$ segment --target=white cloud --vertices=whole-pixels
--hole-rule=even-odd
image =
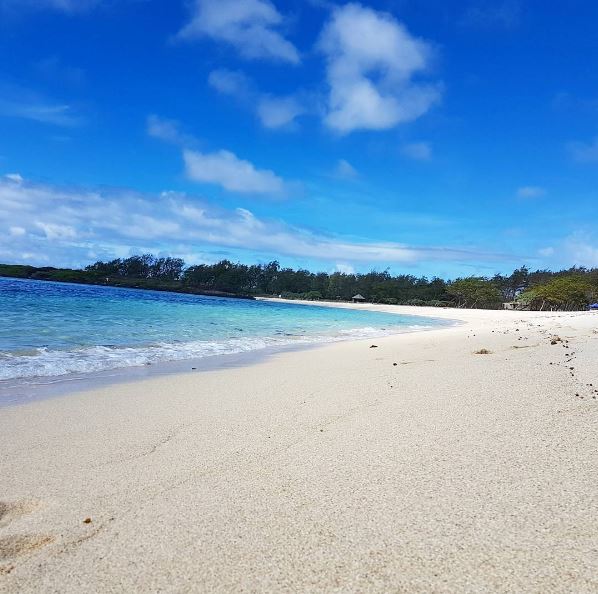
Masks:
[[[166,120],[154,115],[149,115],[147,122],[147,132],[149,136],[168,142],[178,143],[179,139],[179,134],[178,124],[171,120]]]
[[[251,162],[239,158],[232,151],[224,150],[208,153],[192,150],[189,147],[197,143],[196,139],[181,132],[178,122],[171,120],[167,120],[153,115],[148,117],[147,126],[147,131],[150,136],[180,146],[183,150],[183,157],[187,177],[194,181],[218,185],[229,191],[234,192],[257,194],[282,194],[291,187],[280,177],[270,170],[259,170]]]
[[[71,105],[54,101],[42,96],[34,91],[13,84],[0,84],[0,116],[12,118],[26,119],[46,124],[67,127],[78,126],[84,122]]]
[[[208,78],[208,84],[218,92],[235,98],[245,106],[255,112],[262,125],[270,129],[292,128],[297,118],[309,111],[306,106],[307,98],[293,95],[279,97],[259,92],[251,80],[242,72],[223,69],[218,69],[211,72]]]
[[[598,245],[582,244],[584,245],[577,245],[574,254],[575,260],[579,265],[589,267],[598,267]]]
[[[76,230],[71,226],[54,223],[49,223],[41,221],[37,221],[33,224],[38,228],[42,230],[48,240],[62,239],[74,239],[78,236]]]
[[[291,256],[344,265],[360,262],[370,264],[410,263],[420,261],[469,261],[484,258],[496,259],[501,257],[469,250],[435,247],[411,247],[400,243],[356,241],[341,237],[318,234],[277,221],[258,218],[246,209],[222,209],[181,194],[166,192],[158,196],[140,194],[130,191],[104,191],[68,189],[29,183],[16,184],[0,178],[0,221],[10,221],[10,227],[6,227],[0,222],[0,262],[49,262],[55,265],[83,264],[94,258],[112,258],[143,251],[174,253],[204,253],[207,246],[245,250],[270,257]],[[9,236],[11,226],[25,230]]]
[[[147,120],[147,131],[148,135],[157,139],[170,143],[183,146],[195,144],[196,140],[193,136],[183,133],[180,129],[180,124],[175,120],[164,119],[156,115],[150,115]]]
[[[281,128],[290,126],[296,118],[305,113],[305,110],[295,97],[279,97],[265,96],[260,99],[257,109],[258,116],[262,124],[268,128]]]
[[[359,176],[357,171],[347,160],[343,159],[339,159],[336,165],[334,172],[334,176],[344,179],[354,179]]]
[[[584,232],[577,232],[568,237],[564,244],[564,250],[568,256],[568,260],[575,265],[589,267],[598,267],[598,244],[595,243],[595,238]]]
[[[544,188],[537,186],[525,186],[518,188],[516,193],[519,198],[536,198],[544,196],[546,194],[546,190]]]
[[[239,71],[233,71],[226,69],[218,69],[211,72],[208,77],[208,82],[214,89],[223,94],[233,96],[242,99],[251,97],[254,93],[250,79],[243,73]]]
[[[193,39],[206,37],[233,45],[243,57],[250,59],[268,59],[297,64],[301,59],[294,45],[284,38],[279,29],[283,23],[283,17],[269,0],[194,0],[191,19],[179,32],[178,37],[184,39]]]
[[[425,71],[429,67],[432,57],[432,50],[429,44],[411,35],[402,24],[388,14],[375,11],[356,3],[350,3],[334,10],[331,19],[324,28],[319,41],[319,49],[325,54],[327,61],[327,80],[329,87],[328,105],[324,123],[338,132],[347,133],[357,129],[388,129],[400,123],[414,120],[428,111],[440,98],[440,86],[415,82],[414,76]]]
[[[412,159],[417,160],[426,161],[431,159],[432,155],[432,149],[430,144],[426,142],[415,142],[406,144],[401,147],[401,153],[405,156]]]
[[[212,153],[203,153],[196,151],[184,150],[183,155],[186,167],[187,176],[195,181],[219,185],[232,192],[277,194],[283,192],[285,187],[284,181],[273,172],[269,170],[258,170],[251,162],[240,159],[232,152],[223,150]]]
[[[41,123],[67,127],[77,126],[81,123],[81,119],[75,115],[72,107],[68,105],[50,104],[46,104],[39,102],[30,103],[7,99],[0,99],[0,116],[31,120]]]
[[[22,227],[16,226],[13,226],[9,227],[9,234],[13,237],[21,237],[25,235],[26,233],[26,229]]]
[[[572,266],[581,266],[589,268],[598,267],[598,244],[596,241],[596,233],[590,228],[586,227],[576,231],[552,244],[538,249],[538,255],[546,261],[553,268],[568,268]]]
[[[21,183],[25,180],[24,179],[19,173],[9,173],[4,176],[6,179],[15,183]]]
[[[583,163],[598,163],[598,137],[595,137],[592,141],[587,143],[581,142],[575,142],[569,143],[568,148],[569,151],[574,160]]]
[[[356,272],[355,271],[354,267],[348,264],[342,263],[337,263],[335,267],[335,271],[338,272],[345,274],[353,274]]]

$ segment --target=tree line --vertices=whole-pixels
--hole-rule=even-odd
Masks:
[[[447,281],[437,277],[416,276],[408,274],[391,275],[388,270],[363,273],[319,272],[281,267],[278,261],[251,265],[222,260],[216,263],[186,266],[183,259],[142,254],[127,258],[96,262],[80,270],[0,265],[0,275],[131,287],[233,296],[280,296],[291,299],[328,300],[349,300],[359,293],[368,301],[377,303],[475,308],[502,308],[504,302],[514,302],[518,308],[537,309],[580,310],[598,299],[598,268],[575,267],[557,272],[546,270],[530,271],[525,265],[508,274],[489,277],[474,276]]]

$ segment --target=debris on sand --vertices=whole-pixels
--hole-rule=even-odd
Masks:
[[[474,352],[474,354],[486,355],[491,354],[493,352],[487,349],[483,348],[479,350]]]

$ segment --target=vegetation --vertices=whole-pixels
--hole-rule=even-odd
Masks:
[[[448,284],[446,291],[454,304],[458,307],[466,307],[473,308],[477,307],[488,308],[497,308],[502,307],[503,295],[500,290],[498,282],[489,281],[482,277],[471,277],[456,280]]]
[[[598,269],[573,268],[557,272],[542,270],[531,272],[525,267],[521,267],[508,276],[458,278],[452,281],[403,274],[392,276],[388,271],[359,274],[312,272],[281,267],[277,261],[255,265],[247,265],[224,260],[211,265],[205,264],[186,267],[184,261],[178,258],[166,258],[145,254],[106,262],[99,261],[81,270],[13,265],[0,265],[0,276],[117,286],[227,296],[280,295],[288,299],[331,300],[349,300],[356,294],[362,294],[369,301],[378,303],[474,308],[501,308],[503,302],[515,302],[519,307],[533,309],[583,309],[590,303],[598,299]]]
[[[579,273],[568,276],[557,277],[544,284],[535,286],[524,291],[518,296],[518,301],[528,307],[535,309],[579,310],[584,308],[598,296],[598,287],[587,278]]]

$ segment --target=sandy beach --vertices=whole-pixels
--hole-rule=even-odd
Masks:
[[[598,592],[598,314],[461,310],[349,305],[461,320],[465,324],[438,330],[325,345],[308,350],[277,354],[251,366],[161,377],[0,409],[0,592],[535,592]]]

